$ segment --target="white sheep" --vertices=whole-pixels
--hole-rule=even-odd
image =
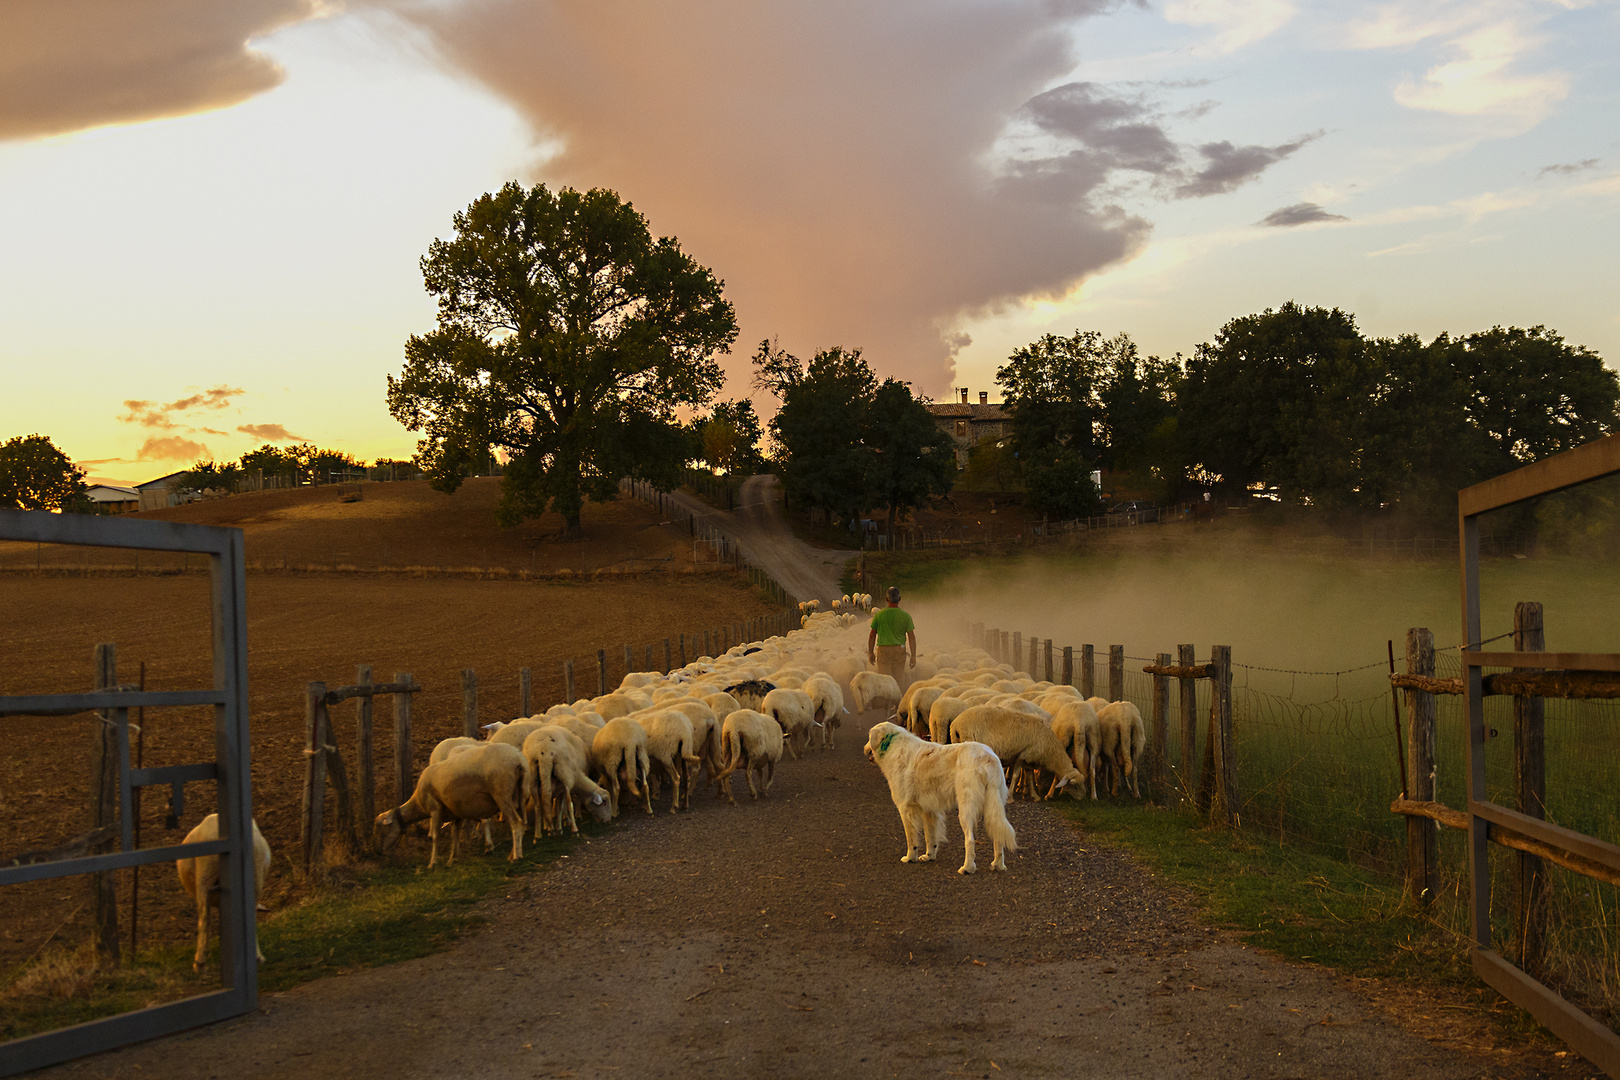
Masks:
[[[616,817],[619,812],[621,781],[630,796],[644,796],[646,813],[653,814],[647,781],[650,768],[646,730],[633,720],[620,717],[611,719],[593,737],[590,754],[593,771],[609,792],[612,814]]]
[[[703,759],[694,753],[695,737],[691,720],[681,710],[667,709],[634,716],[647,733],[646,752],[650,766],[656,766],[660,772],[668,776],[673,787],[671,813],[678,812],[683,804],[690,808],[691,766],[700,764]]]
[[[1120,776],[1126,777],[1131,795],[1140,798],[1137,767],[1147,744],[1145,725],[1140,710],[1133,702],[1119,701],[1108,705],[1097,713],[1101,734],[1099,756],[1113,761],[1115,770],[1110,791],[1111,795],[1118,795]]]
[[[1045,720],[1022,712],[993,705],[969,707],[950,723],[950,742],[976,741],[989,746],[1008,769],[1020,767],[1034,767],[1053,773],[1058,778],[1054,791],[1083,778]]]
[[[805,680],[802,688],[811,698],[814,710],[813,720],[820,728],[822,749],[833,749],[833,730],[841,726],[841,714],[843,710],[843,695],[836,681],[828,674],[818,673]]]
[[[874,708],[891,709],[898,705],[901,695],[900,687],[892,677],[875,671],[859,671],[851,678],[851,702],[855,713],[860,714]]]
[[[745,771],[751,796],[756,799],[767,795],[773,779],[775,765],[780,761],[783,747],[782,729],[774,719],[754,710],[740,709],[727,716],[722,724],[722,738],[727,763],[715,780],[718,793],[735,807],[736,801],[731,792],[730,776],[740,768]],[[755,772],[761,773],[761,786],[756,791]]]
[[[490,743],[457,753],[424,769],[410,798],[403,805],[378,815],[376,822],[385,852],[394,846],[406,825],[425,819],[430,821],[431,847],[429,869],[436,865],[439,828],[445,821],[479,821],[500,813],[512,828],[512,848],[509,861],[521,860],[523,817],[518,809],[530,787],[528,777],[529,763],[520,750],[505,743]],[[458,846],[457,830],[452,830],[452,848],[448,865],[453,865]]]
[[[960,697],[951,697],[942,695],[931,705],[928,716],[928,728],[930,740],[944,745],[950,742],[950,722],[977,702]]]
[[[576,799],[582,802],[588,813],[600,823],[610,820],[612,812],[608,794],[587,775],[589,760],[587,746],[579,736],[559,724],[537,729],[527,737],[521,750],[531,765],[531,797],[536,807],[534,839],[540,839],[543,827],[560,834],[559,812],[566,804],[568,824],[574,836],[578,834]]]
[[[1077,699],[1059,707],[1053,715],[1051,723],[1052,731],[1066,750],[1076,768],[1082,773],[1083,783],[1089,783],[1091,798],[1096,799],[1096,774],[1097,756],[1101,741],[1101,730],[1097,712],[1089,701]],[[1055,784],[1048,792],[1048,799],[1055,793]]]
[[[193,964],[194,971],[200,970],[207,954],[209,907],[218,907],[220,894],[218,888],[220,855],[178,859],[176,865],[181,887],[196,905],[198,916],[196,949]],[[255,910],[267,910],[256,901],[264,886],[264,880],[272,860],[272,854],[255,821],[250,821],[253,852]],[[183,844],[212,842],[221,839],[217,813],[210,813],[185,836]],[[259,961],[264,963],[264,956],[258,948],[255,928],[255,950]]]
[[[800,758],[808,742],[811,729],[814,723],[815,705],[811,695],[802,690],[778,687],[766,694],[757,710],[772,717],[782,729],[787,749],[795,760]]]

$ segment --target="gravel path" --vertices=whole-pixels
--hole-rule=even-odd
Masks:
[[[718,511],[702,501],[675,491],[668,498],[739,542],[746,559],[767,572],[802,601],[817,598],[830,605],[841,596],[839,582],[844,566],[857,552],[813,548],[796,538],[780,515],[780,482],[772,475],[756,475],[745,480],[739,492],[739,507],[732,512]]]
[[[179,1078],[660,1077],[719,1075],[788,1077],[889,1076],[1239,1077],[1385,1077],[1399,1070],[1432,1079],[1587,1075],[1550,1057],[1444,1050],[1398,1027],[1340,977],[1251,951],[1203,925],[1194,906],[1118,851],[1105,849],[1039,805],[1011,805],[1020,846],[1006,873],[955,874],[961,847],[938,864],[902,865],[903,834],[879,772],[860,756],[861,734],[846,724],[840,749],[781,765],[769,800],[731,808],[700,792],[690,813],[626,816],[620,828],[490,902],[491,925],[441,955],[317,982],[265,1000],[259,1013],[232,1023],[64,1066],[60,1075]]]

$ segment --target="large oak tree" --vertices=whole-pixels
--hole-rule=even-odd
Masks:
[[[409,339],[401,377],[387,380],[390,412],[411,430],[423,432],[417,457],[436,489],[454,492],[469,469],[499,450],[507,456],[497,520],[506,525],[553,510],[562,514],[568,534],[579,535],[583,501],[612,499],[620,476],[637,475],[667,489],[677,481],[690,439],[674,420],[677,406],[699,407],[712,399],[724,378],[714,356],[728,350],[737,333],[732,305],[722,297],[722,282],[683,252],[675,238],[653,238],[645,218],[610,190],[526,189],[514,182],[454,215],[455,238],[435,241],[421,263],[426,288],[438,299],[438,327]]]

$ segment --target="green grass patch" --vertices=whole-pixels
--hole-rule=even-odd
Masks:
[[[413,852],[379,864],[334,868],[326,884],[308,900],[261,918],[258,941],[267,961],[259,967],[260,992],[283,991],[312,980],[362,968],[376,967],[441,952],[484,921],[478,903],[511,888],[518,880],[569,853],[580,841],[548,837],[537,843],[526,841],[524,858],[516,864],[505,861],[506,846],[499,836],[495,852],[464,857],[452,867],[425,868],[425,852]],[[142,950],[118,969],[98,968],[90,949],[48,951],[0,980],[0,1042],[218,989],[216,920],[211,937],[213,956],[201,974],[191,971],[192,944]],[[610,826],[581,826],[584,836],[604,835]]]
[[[1108,843],[1127,849],[1160,874],[1200,897],[1214,921],[1239,933],[1246,942],[1295,960],[1309,961],[1361,975],[1473,985],[1462,940],[1454,931],[1420,912],[1404,898],[1400,880],[1244,832],[1210,829],[1188,814],[1134,805],[1062,801],[1051,804],[1065,817]]]

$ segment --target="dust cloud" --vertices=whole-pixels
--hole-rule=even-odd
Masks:
[[[1057,648],[1093,643],[1104,665],[1108,645],[1123,644],[1127,656],[1150,658],[1194,642],[1200,661],[1208,658],[1211,644],[1231,645],[1234,664],[1311,671],[1340,671],[1386,661],[1386,641],[1394,640],[1399,665],[1408,627],[1429,627],[1439,649],[1456,646],[1461,638],[1460,585],[1456,563],[1440,560],[1346,558],[1260,553],[1146,555],[1132,552],[984,561],[937,581],[909,587],[905,606],[914,614],[922,649],[965,639],[969,622],[1055,641]],[[1511,631],[1515,601],[1538,600],[1545,604],[1548,649],[1620,651],[1620,631],[1611,615],[1620,599],[1620,575],[1614,568],[1567,560],[1487,560],[1482,571],[1482,619],[1486,638]]]

